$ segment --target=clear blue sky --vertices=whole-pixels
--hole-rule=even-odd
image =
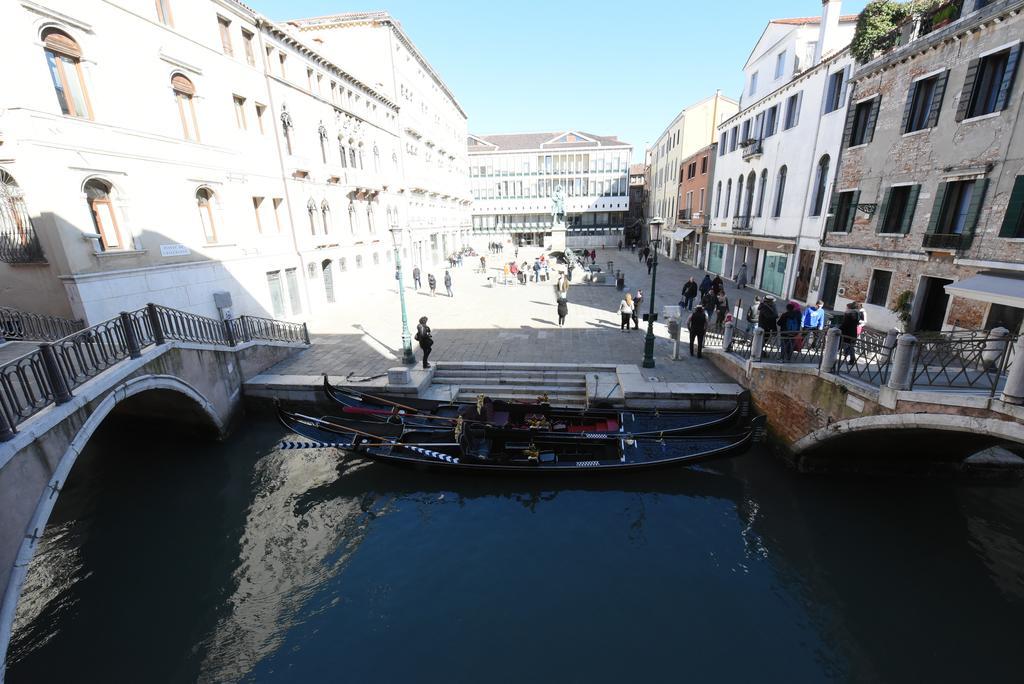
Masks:
[[[341,12],[385,9],[393,15],[451,89],[469,116],[469,131],[482,134],[576,129],[602,135],[614,135],[633,144],[635,160],[642,161],[643,147],[653,141],[684,106],[720,90],[737,98],[742,86],[742,66],[769,18],[820,15],[821,0],[735,0],[725,3],[688,0],[658,0],[630,2],[624,0],[483,2],[464,0],[381,0],[351,4],[334,0],[246,0],[248,4],[276,21]],[[844,0],[843,14],[860,12],[867,0]]]

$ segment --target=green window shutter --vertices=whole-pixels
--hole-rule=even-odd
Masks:
[[[950,71],[946,71],[938,77],[935,85],[927,126],[930,128],[937,126],[948,78]]]
[[[858,190],[852,193],[846,217],[844,217],[845,223],[842,230],[847,233],[851,233],[857,210],[857,204],[859,203],[860,191]]]
[[[833,191],[827,213],[825,232],[832,232],[835,221],[835,213],[838,199],[837,194]]]
[[[900,132],[905,134],[907,131],[915,94],[919,86],[920,82],[914,82],[911,86],[908,92],[904,110]]]
[[[938,184],[936,191],[935,198],[927,230],[927,233],[932,234],[936,232],[943,207],[948,183],[943,182]]]
[[[984,198],[989,180],[987,179],[980,179],[975,181],[974,188],[969,205],[963,232],[964,240],[963,249],[968,247],[974,234],[982,207],[982,203]]]
[[[864,142],[868,143],[872,142],[876,123],[878,115],[880,109],[881,95],[878,95],[872,103],[866,125],[866,129]]]
[[[969,63],[964,82],[956,115],[956,121],[963,121],[966,117],[973,93],[981,59],[974,59]]]
[[[1024,237],[1021,228],[1024,223],[1024,175],[1016,177],[1004,218],[999,235],[999,237],[1010,238],[1017,238]]]
[[[995,107],[996,112],[1006,109],[1010,98],[1010,94],[1014,81],[1016,72],[1020,58],[1021,44],[1019,43],[1010,49],[1007,63],[1002,82],[1000,86]]]
[[[907,235],[910,231],[917,204],[921,186],[915,184],[910,190],[908,195],[906,207],[900,225],[900,232]]]
[[[876,213],[877,217],[875,233],[881,233],[886,222],[886,215],[892,191],[891,187],[885,190],[881,204],[880,204]]]
[[[842,147],[849,147],[852,142],[852,134],[856,111],[856,106],[851,105],[848,110],[842,137]]]

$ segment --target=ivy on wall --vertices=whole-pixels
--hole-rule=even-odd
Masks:
[[[949,0],[912,0],[908,2],[898,2],[894,0],[871,0],[859,16],[858,23],[851,44],[851,52],[856,60],[863,63],[871,60],[880,52],[890,49],[895,46],[899,36],[898,28],[914,15],[928,12],[942,5],[947,4]]]

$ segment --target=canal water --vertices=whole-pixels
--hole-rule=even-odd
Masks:
[[[923,481],[798,477],[763,449],[706,468],[609,479],[514,481],[428,475],[360,462],[343,462],[329,450],[279,451],[283,428],[252,418],[224,445],[111,423],[92,440],[62,494],[27,580],[9,656],[8,682],[545,682],[704,681],[794,682],[1021,681],[1024,661],[1024,489]]]

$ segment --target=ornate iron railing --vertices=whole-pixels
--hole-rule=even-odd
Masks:
[[[117,317],[42,344],[35,350],[0,366],[0,442],[12,438],[16,426],[50,404],[63,404],[71,399],[73,390],[105,370],[128,358],[139,358],[143,348],[170,340],[231,346],[240,342],[271,341],[310,343],[306,324],[248,316],[222,321],[149,303],[145,308],[121,314]]]
[[[0,340],[15,340],[50,341],[62,338],[84,327],[82,322],[47,315],[24,312],[6,307],[0,307]]]
[[[886,347],[885,339],[874,335],[861,335],[854,340],[840,339],[839,352],[834,368],[831,370],[838,375],[844,375],[855,378],[870,385],[879,386],[883,385],[888,381],[894,347]]]
[[[970,236],[968,235],[953,233],[926,233],[923,237],[922,245],[926,249],[952,250],[957,251],[965,249],[970,246]]]
[[[815,330],[814,331],[778,332],[765,335],[762,350],[761,361],[780,361],[786,363],[810,364],[816,366],[820,366],[825,344],[826,330]]]
[[[35,263],[46,262],[45,257],[29,215],[20,188],[0,177],[0,262],[13,263]]]
[[[751,216],[747,215],[741,215],[737,216],[734,216],[732,223],[732,230],[736,232],[748,232],[752,230],[751,225]]]
[[[960,336],[949,338],[919,338],[911,378],[911,389],[928,386],[964,389],[982,389],[994,394],[1000,386],[1012,362],[1013,350],[1016,338],[1011,336],[1001,337]]]

